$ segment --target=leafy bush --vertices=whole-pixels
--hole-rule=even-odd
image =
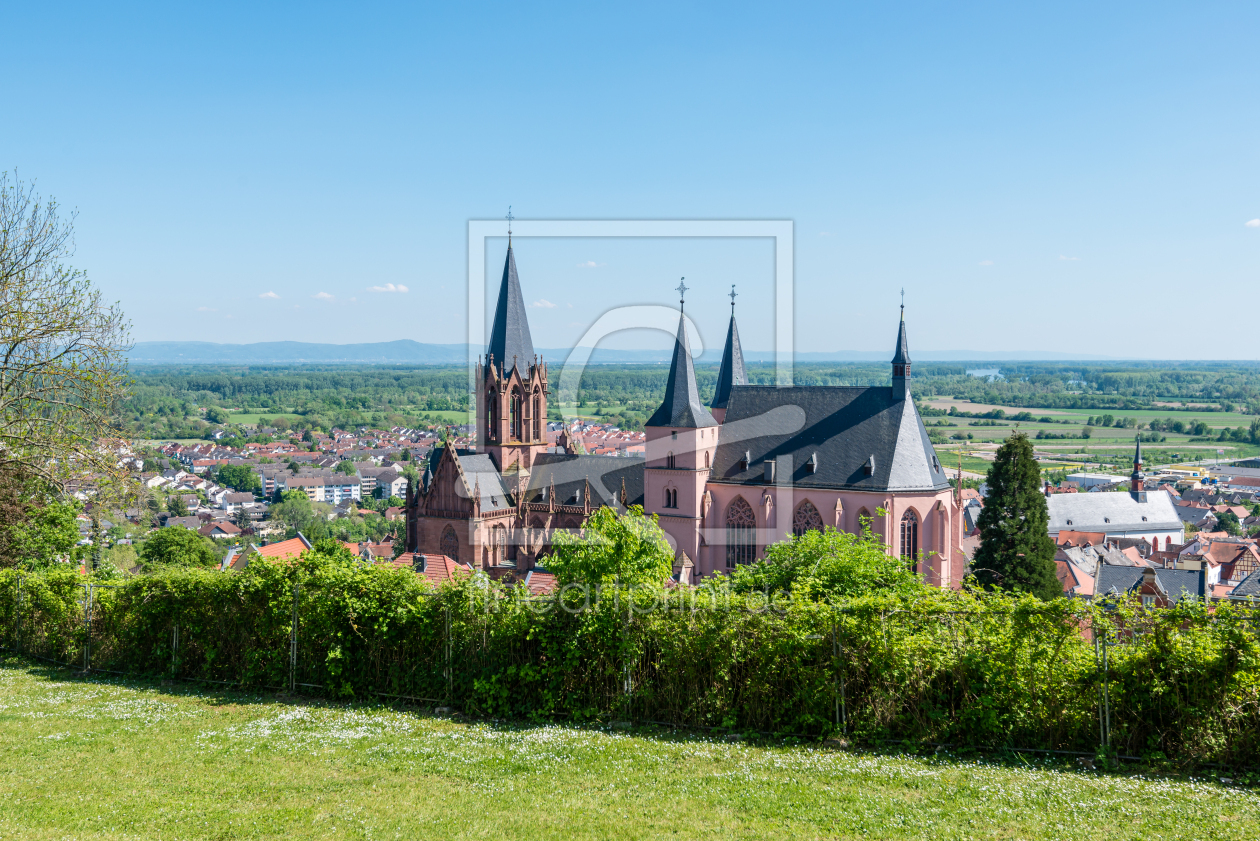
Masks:
[[[1260,651],[1253,609],[1184,601],[1175,608],[1146,611],[1129,601],[1106,607],[1066,598],[1044,603],[1029,595],[916,587],[869,593],[830,605],[804,584],[818,580],[849,582],[853,576],[819,577],[807,561],[814,549],[837,541],[824,535],[798,543],[783,567],[795,570],[790,595],[737,590],[723,580],[697,587],[566,588],[542,599],[479,575],[436,590],[410,570],[359,563],[336,545],[322,544],[292,563],[255,562],[238,574],[182,566],[92,589],[92,668],[224,681],[251,687],[289,688],[341,699],[398,696],[481,715],[539,720],[632,719],[729,730],[826,735],[842,730],[858,740],[1093,751],[1098,747],[1101,684],[1107,681],[1113,752],[1193,762],[1260,763]],[[31,574],[0,570],[0,633],[8,648],[77,665],[84,661],[84,577],[63,569]],[[1109,670],[1103,673],[1093,636],[1107,638]],[[296,669],[290,673],[291,636],[296,629]]]

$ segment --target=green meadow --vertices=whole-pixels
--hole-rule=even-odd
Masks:
[[[818,745],[721,739],[663,730],[463,721],[375,705],[334,705],[268,695],[210,691],[191,685],[80,677],[9,657],[0,667],[0,837],[25,839],[244,838],[469,839],[807,838],[1252,839],[1260,822],[1260,796],[1233,781],[1104,774],[1074,762],[1019,756],[1004,760],[850,752]]]

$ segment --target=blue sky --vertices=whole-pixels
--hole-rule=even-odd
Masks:
[[[1254,312],[1260,302],[1260,222],[1260,141],[1255,34],[1260,28],[1258,4],[1076,3],[740,5],[666,4],[297,5],[12,5],[5,11],[5,113],[0,162],[79,212],[76,263],[128,309],[137,339],[462,342],[467,219],[501,217],[510,203],[522,218],[770,218],[795,222],[797,348],[804,351],[892,349],[899,289],[905,286],[912,349],[1065,350],[1131,357],[1259,358],[1260,342],[1231,330],[1214,339],[1197,318]],[[673,301],[678,276],[688,276],[690,310],[708,342],[721,341],[729,283],[740,283],[740,325],[747,348],[771,347],[771,254],[763,243],[518,241],[525,297],[557,305],[535,308],[535,344],[564,347],[608,305]],[[645,347],[665,338],[625,335],[618,340]]]

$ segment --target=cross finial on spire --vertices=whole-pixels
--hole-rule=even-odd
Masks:
[[[511,205],[505,218],[506,218],[508,223],[508,229],[509,245],[511,238],[512,234],[512,230],[511,225],[514,218],[511,209]]]
[[[904,286],[901,290],[901,318],[904,322],[904,307],[905,309],[904,300]]]
[[[680,279],[680,283],[676,290],[680,295],[680,309],[685,302],[685,292],[689,289],[685,285],[685,277]]]
[[[731,298],[732,314],[734,309],[735,303],[735,299],[738,293],[736,293],[735,288],[735,284],[731,284],[731,291],[728,296]]]

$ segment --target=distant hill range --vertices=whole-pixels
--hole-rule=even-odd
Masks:
[[[195,364],[289,365],[312,364],[392,364],[443,365],[462,364],[469,358],[466,344],[427,344],[407,339],[387,342],[351,344],[331,344],[296,342],[264,342],[245,344],[170,341],[137,343],[129,354],[131,363],[162,365]],[[988,352],[962,350],[958,351],[914,351],[915,361],[1068,361],[1111,358],[1074,354],[1035,352]],[[631,363],[669,363],[671,349],[657,350],[595,349],[590,361],[596,364]],[[796,353],[796,362],[887,362],[892,357],[892,349],[885,352],[853,351]],[[744,355],[748,363],[773,362],[773,352],[745,350]],[[556,362],[566,359],[571,349],[567,349],[539,349],[545,359]],[[697,361],[718,364],[721,347],[704,352]]]

